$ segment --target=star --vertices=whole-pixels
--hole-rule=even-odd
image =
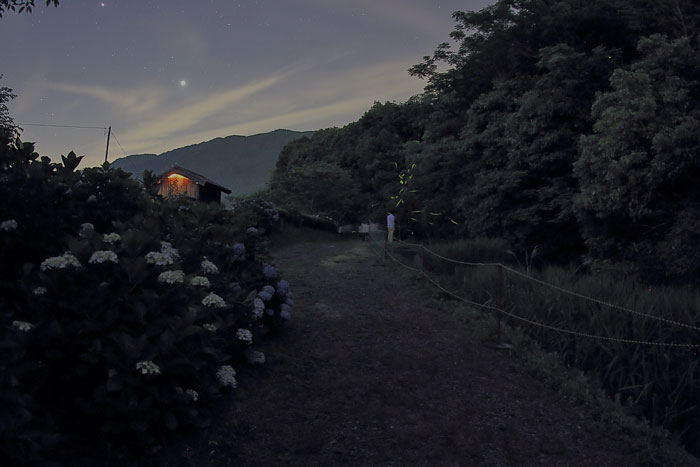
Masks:
[[[183,88],[187,85],[187,81],[183,79],[179,81],[179,82],[180,87],[184,87]]]

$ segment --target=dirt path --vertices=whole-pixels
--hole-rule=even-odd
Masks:
[[[610,436],[577,409],[562,402],[558,396],[519,369],[513,356],[472,341],[462,321],[399,279],[360,241],[301,243],[276,251],[274,260],[294,289],[296,311],[285,333],[263,344],[268,361],[264,367],[241,375],[234,406],[212,436],[211,450],[198,465],[289,466],[631,466],[627,442]]]

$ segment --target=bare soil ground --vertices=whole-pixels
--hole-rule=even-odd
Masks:
[[[262,344],[268,360],[264,367],[241,372],[234,401],[197,449],[188,447],[182,452],[189,465],[206,466],[539,466],[637,466],[628,438],[606,431],[579,407],[573,406],[521,369],[513,353],[492,349],[470,336],[469,323],[399,277],[360,240],[300,243],[274,251],[275,262],[292,286],[295,298],[295,312],[286,331]],[[687,455],[679,465],[700,465],[697,459]]]

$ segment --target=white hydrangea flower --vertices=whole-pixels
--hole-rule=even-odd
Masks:
[[[201,326],[208,331],[213,332],[214,332],[218,329],[217,328],[214,324],[208,323],[206,323]]]
[[[174,261],[172,256],[161,252],[150,252],[145,255],[146,262],[149,264],[153,264],[161,266],[173,264]]]
[[[184,283],[184,275],[183,271],[179,270],[168,270],[160,273],[158,278],[158,282],[171,284],[180,283]]]
[[[52,257],[46,259],[41,263],[40,268],[43,271],[55,269],[65,269],[69,267],[80,267],[80,264],[76,257],[69,253],[71,252],[67,252],[60,256]]]
[[[253,338],[251,331],[246,329],[238,329],[236,333],[236,338],[245,342],[248,344],[252,344]]]
[[[253,312],[256,317],[258,318],[262,317],[264,310],[265,306],[263,301],[259,298],[255,298],[253,302],[254,308]]]
[[[11,231],[16,230],[17,226],[18,228],[18,224],[15,219],[11,219],[0,222],[0,230],[5,231]]]
[[[205,306],[210,307],[214,307],[218,308],[227,306],[222,298],[216,294],[210,293],[202,299],[201,303]]]
[[[197,401],[199,396],[197,391],[196,391],[193,389],[188,389],[184,392],[191,397],[194,402],[196,402]]]
[[[154,362],[150,361],[141,361],[136,363],[136,370],[141,371],[142,374],[160,374],[161,370]]]
[[[93,203],[97,202],[97,197],[93,194],[92,194],[87,198],[87,202],[89,203]]]
[[[213,263],[207,259],[205,258],[201,263],[201,270],[202,270],[204,274],[217,274],[218,272],[218,267]]]
[[[266,361],[264,352],[252,350],[245,354],[247,360],[249,364],[254,365],[263,365]]]
[[[108,261],[115,263],[119,262],[117,254],[113,251],[109,250],[98,250],[93,253],[88,261],[89,264],[102,263]]]
[[[165,254],[170,256],[175,259],[180,258],[179,251],[175,248],[174,248],[170,242],[165,241],[161,241],[161,252]]]
[[[42,295],[46,293],[47,291],[48,290],[44,287],[40,286],[36,287],[32,290],[32,291],[34,295]]]
[[[103,235],[103,241],[107,243],[114,244],[122,239],[119,234],[114,232],[113,232],[108,234]]]
[[[220,383],[224,386],[228,386],[233,388],[237,388],[237,382],[235,377],[236,373],[234,369],[229,365],[225,365],[220,367],[217,371],[216,375]]]
[[[32,329],[33,325],[32,324],[28,322],[15,320],[16,321],[13,321],[12,325],[22,331],[26,332]]]
[[[94,225],[91,223],[86,222],[86,223],[81,224],[79,232],[79,236],[82,238],[86,238],[92,234],[95,230]]]
[[[193,276],[190,281],[190,285],[195,286],[203,287],[206,288],[210,287],[210,282],[208,278],[203,276]]]

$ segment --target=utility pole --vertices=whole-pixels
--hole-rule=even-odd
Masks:
[[[107,136],[106,150],[105,157],[105,163],[107,163],[109,147],[111,132],[111,126],[109,126]]]

